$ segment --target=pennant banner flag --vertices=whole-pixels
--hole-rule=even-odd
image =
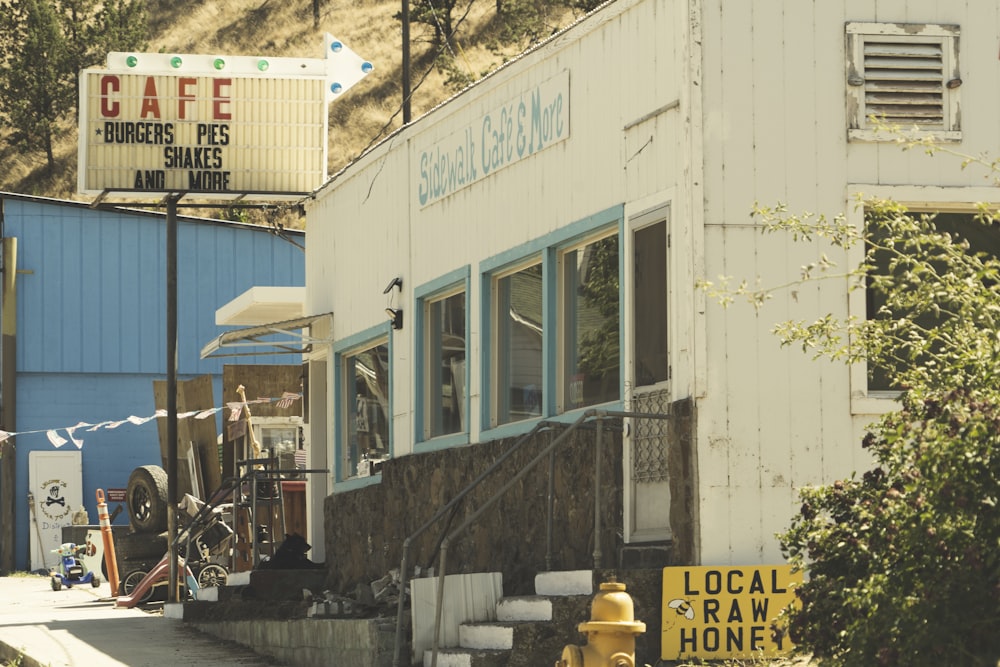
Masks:
[[[104,429],[115,429],[123,424],[128,423],[139,426],[158,418],[167,418],[167,410],[159,409],[152,416],[142,417],[132,415],[120,420],[95,423],[79,422],[75,425],[49,429],[13,432],[0,431],[0,444],[12,437],[31,434],[44,433],[54,447],[59,448],[71,441],[78,449],[82,449],[84,442],[82,438],[76,436],[76,431],[83,429],[88,433]],[[294,401],[302,399],[302,393],[283,392],[282,396],[273,398],[258,398],[253,401],[228,403],[224,406],[186,412],[177,414],[178,419],[194,418],[205,419],[224,409],[230,409],[229,421],[238,422],[247,406],[252,404],[275,403],[277,407],[284,409],[291,407]],[[65,431],[69,439],[61,436],[58,431]]]

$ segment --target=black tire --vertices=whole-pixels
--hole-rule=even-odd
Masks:
[[[60,591],[62,587],[62,581],[57,577],[53,576],[51,579],[51,587],[53,591]]]
[[[141,570],[133,570],[126,575],[122,580],[119,586],[119,596],[130,596],[137,586],[145,577],[148,572]],[[150,587],[137,603],[142,604],[150,600],[153,593],[154,587]]]
[[[120,563],[132,560],[147,560],[158,561],[168,552],[168,538],[166,532],[158,534],[146,533],[130,533],[118,536],[115,541],[116,560]]]
[[[101,584],[101,579],[98,577],[94,576],[91,581],[91,584],[93,588],[98,588]]]
[[[166,473],[160,466],[148,465],[134,469],[129,477],[126,498],[130,524],[134,532],[158,533],[167,529],[168,502],[167,498],[168,482]]]
[[[205,588],[223,586],[227,583],[228,570],[220,565],[211,563],[204,566],[199,572],[197,576],[197,581],[199,588]]]

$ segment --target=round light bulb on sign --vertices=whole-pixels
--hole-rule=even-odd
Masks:
[[[183,59],[179,56],[175,56],[171,59],[170,63],[173,68],[180,68],[183,63]]]
[[[128,67],[133,68],[138,65],[138,59],[135,55],[131,55],[126,58],[126,63]]]
[[[332,52],[338,53],[343,49],[343,45],[340,41],[335,41],[330,44],[330,48]]]
[[[267,71],[269,67],[269,62],[263,59],[258,61],[257,65],[257,69],[262,72]]]
[[[224,59],[220,58],[216,58],[213,63],[214,68],[217,70],[221,70],[225,68],[226,64]]]

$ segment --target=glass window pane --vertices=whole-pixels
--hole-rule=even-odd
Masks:
[[[542,267],[537,264],[496,280],[497,366],[496,405],[495,424],[502,424],[542,415],[543,388],[542,383],[543,310]]]
[[[429,428],[431,437],[467,431],[465,419],[465,377],[466,355],[465,327],[466,323],[466,295],[462,292],[428,304],[429,348],[428,370],[429,376]]]
[[[346,433],[345,450],[342,454],[345,467],[345,476],[353,476],[359,473],[359,463],[387,458],[389,454],[389,358],[388,345],[384,343],[344,358],[345,380],[344,402]]]
[[[969,245],[968,252],[973,254],[981,253],[994,258],[1000,256],[1000,224],[984,225],[976,221],[976,213],[942,213],[933,213],[933,225],[938,231],[949,233],[954,239],[967,241]],[[873,363],[868,363],[868,391],[900,391],[901,387],[896,384],[895,379],[905,363],[901,361],[890,366],[881,367]],[[886,294],[870,283],[866,288],[866,319],[875,319],[893,316],[882,312],[886,305]],[[873,258],[876,274],[889,275],[892,256],[889,251],[875,251]],[[945,315],[926,312],[914,317],[915,322],[926,329],[932,329],[941,322]],[[887,231],[879,225],[869,224],[868,229],[872,241],[880,245],[886,241]],[[930,215],[922,212],[910,212],[911,216]]]
[[[618,235],[598,240],[583,247],[565,252],[562,256],[563,363],[562,403],[565,410],[616,400],[620,397],[619,286],[619,262]]]
[[[634,245],[633,291],[634,295],[634,354],[635,362],[634,381],[637,386],[647,386],[668,380],[667,327],[667,246],[666,220],[637,230],[633,235]]]

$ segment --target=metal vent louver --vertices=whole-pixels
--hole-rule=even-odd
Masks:
[[[925,127],[944,127],[944,89],[945,85],[944,48],[942,42],[882,41],[877,38],[870,38],[864,42],[865,114],[884,118],[887,122]]]

